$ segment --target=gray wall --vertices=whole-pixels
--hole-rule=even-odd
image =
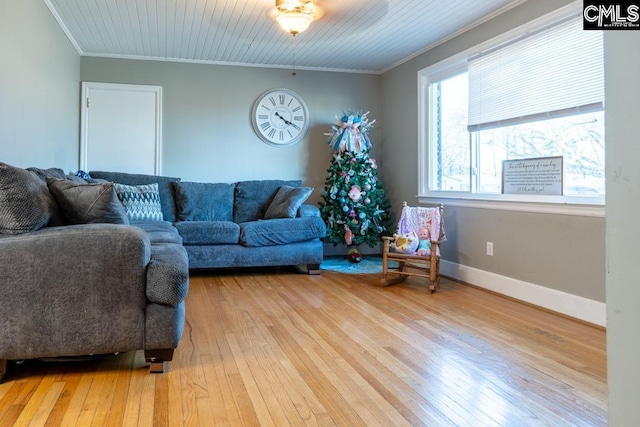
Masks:
[[[640,74],[640,31],[605,31],[605,124],[607,136],[606,159],[606,200],[607,208],[606,231],[607,269],[606,287],[607,291],[607,349],[609,396],[609,426],[640,426],[640,406],[638,402],[638,386],[640,382],[640,370],[638,362],[640,351],[640,288],[637,281],[640,276],[637,245],[639,240],[638,213],[640,209],[640,145],[638,141],[638,119],[640,115],[640,86],[637,81]]]
[[[42,0],[25,0],[17,1],[1,0],[0,8],[0,161],[22,167],[35,166],[42,168],[56,166],[69,171],[77,169],[79,162],[79,112],[78,108],[80,56],[70,43]]]
[[[605,302],[605,283],[604,218],[598,218],[479,209],[446,207],[445,217],[448,239],[443,249],[443,258],[452,262],[554,289],[601,302]],[[482,25],[475,28],[385,73],[381,83],[383,104],[384,134],[381,146],[384,163],[383,168],[393,206],[399,206],[404,199],[415,204],[418,191],[418,161],[417,72],[422,69],[572,2],[565,0],[537,0],[527,2]],[[489,257],[485,253],[487,240],[494,242],[494,257]]]
[[[274,178],[299,179],[316,188],[309,201],[315,202],[320,198],[331,157],[331,150],[327,143],[330,126],[345,108],[371,110],[370,117],[380,120],[379,95],[379,76],[362,74],[318,72],[299,70],[296,76],[291,76],[291,70],[102,58],[83,57],[81,61],[81,77],[82,81],[159,85],[163,87],[163,152],[162,173],[193,181],[232,182],[241,180]],[[296,145],[285,147],[273,147],[262,142],[252,130],[250,115],[253,103],[262,92],[274,87],[284,87],[295,91],[303,97],[310,111],[311,123],[307,137]],[[371,134],[375,141],[375,131]]]

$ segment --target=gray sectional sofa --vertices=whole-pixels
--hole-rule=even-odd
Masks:
[[[94,355],[143,350],[152,372],[164,372],[182,336],[185,316],[185,301],[189,284],[188,258],[177,230],[168,223],[130,225],[110,184],[80,184],[56,170],[32,172],[0,163],[0,381],[5,374],[8,360],[13,360]],[[53,180],[48,188],[44,178],[48,176]],[[52,194],[54,186],[58,191],[58,200]]]
[[[185,319],[185,304],[189,283],[189,269],[264,266],[306,265],[308,273],[318,273],[323,251],[322,240],[326,230],[317,207],[303,204],[312,189],[302,186],[300,181],[247,181],[229,184],[183,182],[178,178],[108,172],[91,172],[91,177],[66,176],[61,169],[23,169],[0,163],[0,381],[5,374],[8,360],[82,356],[144,350],[152,372],[164,372],[181,338]],[[139,203],[137,190],[154,196]]]
[[[232,183],[210,183],[184,182],[181,178],[99,171],[90,171],[91,178],[130,185],[140,185],[158,183],[163,219],[173,224],[182,238],[189,260],[189,269],[305,265],[309,274],[318,274],[323,257],[323,238],[327,231],[317,206],[306,204],[294,203],[289,206],[290,211],[268,215],[279,193],[288,188],[301,189],[301,181],[263,180]]]

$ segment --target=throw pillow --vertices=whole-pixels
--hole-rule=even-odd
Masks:
[[[0,233],[7,234],[19,234],[37,230],[45,226],[56,214],[58,210],[55,200],[47,188],[46,184],[33,173],[27,170],[15,167],[4,163],[0,163]]]
[[[396,252],[403,253],[411,254],[415,253],[418,247],[419,243],[419,239],[417,235],[413,230],[411,232],[399,234],[394,234],[394,240],[391,246]]]
[[[113,183],[118,197],[122,203],[129,219],[133,221],[163,221],[163,216],[160,201],[159,191],[157,183],[142,185],[128,185]]]
[[[265,179],[267,180],[254,180],[237,182],[235,186],[233,214],[233,222],[240,223],[264,219],[266,211],[278,190],[282,186],[301,187],[301,180],[292,180],[290,181]]]
[[[55,198],[68,224],[106,223],[123,224],[130,224],[124,207],[118,198],[112,183],[100,184],[82,184],[72,181],[52,178],[48,178],[47,183],[49,190]]]
[[[65,179],[65,174],[63,170],[59,168],[53,168],[43,169],[35,167],[29,167],[25,169],[35,174],[45,183],[47,178],[54,178]]]
[[[163,217],[165,221],[176,222],[176,204],[174,198],[174,192],[171,182],[180,181],[180,178],[154,175],[140,174],[135,174],[120,172],[94,171],[89,171],[91,178],[90,182],[95,182],[98,178],[106,181],[128,185],[140,185],[157,183],[160,197],[160,201],[162,209]]]
[[[281,186],[278,190],[274,198],[267,209],[264,218],[266,219],[279,218],[295,218],[299,207],[306,201],[313,191],[313,187],[299,187]]]
[[[78,170],[74,175],[86,181],[90,179],[91,179],[91,177],[89,173],[83,170]]]

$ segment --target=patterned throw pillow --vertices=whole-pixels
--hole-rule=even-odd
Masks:
[[[90,180],[91,178],[91,177],[88,172],[87,172],[83,170],[78,170],[74,175],[85,180]]]
[[[115,190],[126,211],[128,218],[132,221],[163,221],[163,215],[161,207],[158,187],[158,183],[134,186],[114,183]]]

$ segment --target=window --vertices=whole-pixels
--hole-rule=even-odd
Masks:
[[[569,18],[555,16],[526,30],[518,30],[421,71],[419,75],[421,102],[421,196],[564,204],[603,204],[605,187],[604,164],[604,88],[602,31],[583,31],[581,15]],[[563,156],[562,196],[512,195],[502,194],[502,161],[556,156]]]

